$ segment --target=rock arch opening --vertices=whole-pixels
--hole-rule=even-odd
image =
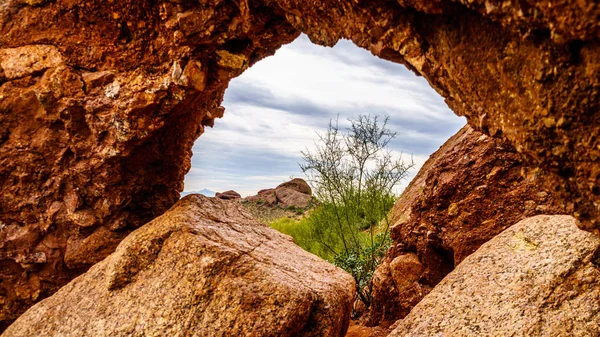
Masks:
[[[306,35],[302,35],[293,42],[280,48],[275,55],[261,61],[230,82],[222,104],[227,110],[222,118],[215,120],[214,129],[207,128],[194,144],[191,170],[186,176],[183,195],[200,191],[209,194],[233,189],[244,196],[253,194],[262,189],[274,187],[293,176],[303,177],[297,163],[301,161],[301,153],[316,140],[316,132],[324,132],[329,120],[338,118],[343,125],[349,118],[355,119],[359,114],[390,116],[390,129],[398,134],[391,145],[391,149],[404,155],[404,160],[411,161],[411,155],[417,166],[409,173],[412,178],[426,159],[465,124],[465,120],[452,113],[439,95],[430,86],[424,78],[418,76],[402,65],[383,60],[345,40],[341,40],[331,49],[312,44]],[[409,180],[404,180],[398,190],[408,185]]]

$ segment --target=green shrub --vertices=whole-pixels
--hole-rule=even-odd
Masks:
[[[312,225],[310,222],[309,218],[305,218],[298,220],[287,218],[281,218],[270,223],[269,225],[273,228],[282,233],[292,236],[297,244],[305,250],[333,263],[332,256],[322,249],[322,247],[314,240],[312,232]]]
[[[350,273],[355,278],[358,297],[367,307],[371,304],[372,277],[376,267],[380,263],[391,243],[389,232],[390,222],[389,213],[396,199],[392,191],[414,164],[406,164],[399,159],[395,159],[386,148],[390,141],[396,134],[386,129],[387,117],[380,125],[378,117],[360,116],[358,120],[351,122],[351,128],[345,133],[340,132],[337,124],[330,123],[327,133],[319,136],[320,140],[314,153],[303,152],[304,163],[300,165],[313,187],[314,195],[317,200],[308,217],[297,220],[285,218],[274,221],[270,224],[274,229],[292,236],[300,247],[329,261]]]
[[[362,302],[366,304],[371,303],[372,287],[372,279],[375,269],[384,257],[387,250],[391,245],[392,241],[390,237],[386,235],[385,236],[380,233],[376,237],[372,245],[367,242],[361,249],[353,250],[347,252],[343,251],[334,257],[333,263],[337,266],[347,271],[354,276],[358,288],[363,290],[357,293]]]
[[[314,152],[302,152],[304,163],[299,165],[313,187],[314,195],[321,204],[310,215],[303,231],[311,242],[311,249],[352,274],[356,282],[358,296],[368,308],[370,304],[372,285],[371,279],[374,271],[389,246],[389,221],[388,214],[396,199],[392,189],[406,176],[408,170],[415,164],[406,164],[399,158],[395,158],[387,148],[388,144],[397,134],[386,128],[388,118],[381,120],[376,116],[361,116],[356,120],[350,120],[351,126],[345,132],[340,130],[337,123],[330,122],[327,132],[320,136]]]

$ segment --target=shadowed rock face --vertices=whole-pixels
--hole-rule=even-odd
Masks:
[[[224,111],[220,104],[229,80],[304,31],[316,44],[331,45],[345,37],[376,55],[402,64],[427,78],[457,114],[466,116],[471,127],[505,137],[557,194],[574,203],[574,213],[588,230],[597,228],[600,176],[598,73],[600,69],[598,10],[597,2],[555,1],[520,1],[515,3],[490,1],[379,1],[375,2],[282,0],[276,1],[98,1],[5,0],[0,6],[0,265],[0,320],[8,323],[34,302],[50,294],[111,252],[127,233],[165,211],[176,201],[189,165],[193,140]]]
[[[569,212],[569,206],[559,199],[550,191],[544,191],[539,185],[541,180],[535,176],[523,177],[522,173],[528,171],[522,162],[521,157],[508,142],[493,138],[476,131],[467,125],[463,128],[430,157],[396,203],[392,211],[394,225],[391,229],[393,244],[382,263],[376,270],[373,280],[373,303],[363,320],[370,325],[388,325],[403,317],[456,266],[483,244],[510,226],[529,216],[540,214],[561,214]]]
[[[6,330],[3,337],[40,336],[288,336],[342,337],[348,328],[355,286],[352,276],[298,247],[290,237],[254,220],[239,204],[199,195],[191,195],[184,198],[163,215],[132,233],[119,245],[114,253],[68,284],[52,296],[32,307]]]

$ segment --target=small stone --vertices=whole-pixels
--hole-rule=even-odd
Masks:
[[[524,207],[526,211],[530,211],[535,209],[537,205],[535,201],[533,200],[526,200],[524,203]]]
[[[62,55],[56,47],[49,45],[28,45],[24,47],[0,49],[0,66],[4,71],[4,76],[9,79],[21,78],[46,69],[59,66],[63,63]]]
[[[115,73],[112,71],[103,71],[99,72],[87,72],[82,75],[83,80],[86,86],[87,91],[94,88],[103,86],[113,81],[115,77]]]
[[[173,82],[174,83],[178,85],[183,86],[187,85],[187,84],[182,78],[183,71],[181,65],[180,61],[174,61],[172,66],[171,69],[171,78]]]
[[[551,128],[555,126],[556,125],[556,121],[554,117],[545,117],[547,118],[543,118],[543,122],[546,128]]]
[[[401,289],[408,286],[414,282],[418,281],[422,274],[425,268],[419,260],[418,256],[413,253],[406,253],[394,258],[390,264],[390,271],[393,279],[397,287]]]
[[[499,173],[503,171],[503,167],[497,166],[496,166],[486,175],[486,179],[489,179],[495,176]]]
[[[88,209],[83,209],[85,210],[81,210],[69,213],[69,218],[72,223],[78,226],[83,227],[90,227],[96,224],[98,220],[94,215],[92,211]]]
[[[185,39],[185,35],[180,31],[178,30],[173,33],[173,38],[176,44],[181,44]]]
[[[457,204],[456,203],[452,203],[448,208],[448,215],[450,216],[454,216],[458,214],[459,208]]]
[[[121,88],[119,83],[118,81],[114,81],[106,87],[105,92],[106,97],[113,99],[117,97],[118,97],[120,89]]]
[[[49,1],[50,0],[18,0],[23,4],[25,4],[31,6],[38,6],[43,4]]]
[[[185,77],[186,86],[193,88],[199,91],[203,91],[206,86],[206,77],[205,73],[202,68],[201,62],[194,60],[190,60],[186,66],[183,72],[183,77]]]

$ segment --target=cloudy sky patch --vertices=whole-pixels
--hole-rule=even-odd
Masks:
[[[399,134],[391,144],[393,151],[408,161],[412,157],[417,167],[411,172],[410,179],[433,151],[465,124],[464,118],[459,118],[450,111],[440,96],[432,89],[424,78],[418,77],[403,66],[379,59],[348,41],[340,41],[333,49],[314,45],[303,35],[294,42],[281,48],[275,55],[261,61],[230,83],[223,104],[226,109],[224,117],[215,121],[214,129],[208,128],[194,145],[191,171],[186,175],[185,192],[197,191],[206,188],[217,192],[232,189],[244,195],[254,194],[260,189],[273,187],[292,177],[303,177],[298,165],[301,160],[301,151],[312,148],[317,137],[316,132],[324,133],[330,120],[339,117],[340,125],[347,125],[347,119],[355,119],[359,114],[390,115],[389,128]],[[407,185],[408,179],[397,190]]]

